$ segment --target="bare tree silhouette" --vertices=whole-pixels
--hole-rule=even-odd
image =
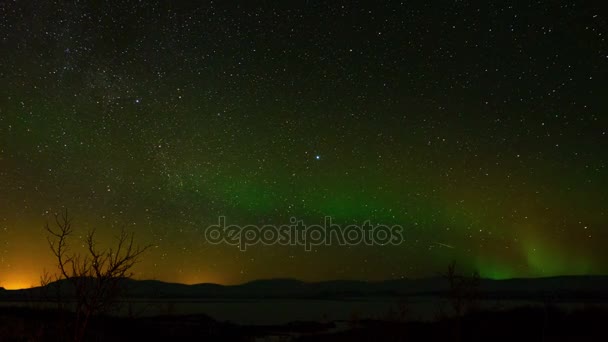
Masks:
[[[57,261],[58,273],[54,277],[58,286],[61,284],[60,280],[67,280],[73,292],[71,296],[75,305],[74,309],[76,317],[75,322],[74,341],[83,341],[91,316],[106,312],[114,306],[123,289],[121,285],[123,280],[132,276],[131,270],[141,256],[151,245],[147,245],[142,247],[134,245],[134,235],[122,229],[113,248],[99,249],[95,239],[95,230],[89,231],[85,238],[86,253],[80,254],[72,251],[68,242],[73,233],[72,222],[66,209],[60,214],[54,214],[54,226],[45,224],[49,246]],[[42,285],[48,285],[53,278],[46,271],[41,279]],[[59,298],[58,302],[65,306],[65,298]],[[62,292],[58,290],[58,295]]]
[[[473,272],[471,276],[462,275],[457,273],[456,268],[456,262],[452,261],[448,266],[448,270],[444,276],[448,281],[449,287],[449,297],[454,313],[458,316],[460,316],[473,307],[479,295],[480,277],[479,273],[477,271]]]
[[[455,315],[453,322],[452,332],[454,341],[460,341],[462,337],[461,334],[462,329],[461,324],[461,319],[464,314],[473,308],[479,295],[480,280],[480,276],[477,271],[473,272],[471,276],[462,275],[457,273],[456,268],[456,262],[452,261],[448,266],[447,272],[443,276],[448,280],[449,288],[448,297]]]

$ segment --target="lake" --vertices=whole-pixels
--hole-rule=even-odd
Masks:
[[[404,310],[406,319],[411,320],[434,320],[441,312],[450,313],[450,304],[447,299],[433,296],[416,296],[399,299],[388,297],[352,298],[339,300],[333,299],[286,299],[282,298],[245,300],[221,299],[215,299],[203,300],[199,298],[190,300],[186,299],[144,299],[125,302],[121,302],[116,312],[119,315],[130,315],[139,316],[205,314],[219,321],[229,321],[240,324],[262,325],[281,324],[296,321],[313,321],[320,322],[349,320],[356,317],[360,319],[367,318],[378,319],[387,318],[390,311],[399,312]],[[495,310],[507,309],[522,306],[542,306],[542,302],[505,300],[479,300],[478,307],[482,309]],[[0,306],[54,307],[56,303],[46,302],[12,302],[0,302]],[[554,305],[560,308],[568,310],[585,308],[588,304],[577,302],[561,302]],[[601,306],[606,307],[605,302]]]

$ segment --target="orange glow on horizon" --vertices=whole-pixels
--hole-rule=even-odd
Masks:
[[[26,274],[21,272],[14,274],[5,274],[5,276],[0,278],[0,287],[9,290],[14,290],[25,289],[40,286],[40,274]],[[202,275],[185,277],[180,277],[176,279],[166,279],[153,277],[149,277],[145,275],[139,276],[134,276],[133,279],[138,280],[148,280],[153,279],[170,283],[180,283],[189,285],[203,283],[212,283],[224,285],[228,285],[229,284],[222,279],[224,278],[214,275],[207,275],[200,276]]]
[[[8,290],[13,290],[24,289],[33,287],[34,282],[29,281],[24,279],[9,279],[0,283],[0,287],[2,287]]]

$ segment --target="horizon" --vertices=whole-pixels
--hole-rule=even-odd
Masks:
[[[411,278],[406,277],[400,278],[393,278],[374,280],[350,279],[334,279],[311,281],[294,278],[263,278],[255,279],[239,283],[224,283],[204,282],[186,283],[169,281],[158,279],[142,279],[127,277],[123,279],[146,282],[149,281],[158,282],[166,284],[174,284],[191,286],[196,285],[217,285],[226,287],[241,286],[256,282],[285,281],[292,281],[307,284],[314,284],[334,282],[349,282],[370,283],[368,284],[396,281],[413,281],[433,279],[440,279],[445,278],[445,275],[430,276]],[[608,277],[608,274],[562,274],[564,275],[541,276],[502,278],[496,278],[480,277],[481,280],[503,281],[516,280],[535,280],[559,278],[568,278],[585,277],[589,278],[598,277]],[[0,288],[11,291],[16,290],[24,290],[43,286],[40,284],[33,285],[22,287],[5,286],[0,282]],[[53,280],[51,284],[58,281],[66,281],[66,279],[61,279],[57,280]]]

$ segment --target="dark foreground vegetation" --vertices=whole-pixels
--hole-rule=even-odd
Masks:
[[[440,341],[605,341],[608,333],[608,310],[590,306],[586,309],[568,312],[551,307],[527,307],[495,312],[472,312],[457,318],[441,318],[433,322],[415,322],[411,321],[358,319],[325,323],[301,322],[275,326],[248,326],[225,322],[218,322],[204,315],[143,317],[135,318],[100,316],[91,319],[84,341],[155,341],[160,340],[183,341]],[[73,314],[64,311],[26,308],[0,308],[0,341],[72,341],[75,318]]]

